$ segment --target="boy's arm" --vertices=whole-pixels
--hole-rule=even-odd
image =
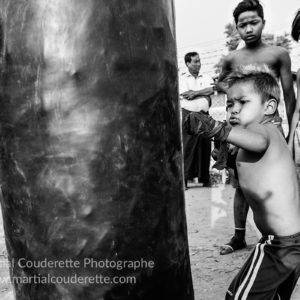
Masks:
[[[250,125],[246,128],[242,128],[241,126],[237,126],[233,127],[225,122],[215,121],[212,117],[201,112],[195,113],[190,113],[186,118],[184,122],[184,127],[187,132],[192,135],[203,135],[209,138],[215,138],[215,140],[226,141],[248,151],[260,153],[266,151],[269,145],[269,136],[268,132],[264,126],[259,124]]]
[[[217,84],[216,85],[216,90],[220,92],[226,93],[226,84],[223,82],[227,75],[230,73],[231,69],[231,62],[230,55],[227,55],[223,60],[221,70],[219,75]]]
[[[291,152],[294,153],[294,137],[296,128],[299,120],[300,114],[300,68],[297,73],[297,80],[296,78],[297,86],[297,94],[296,105],[294,113],[292,119],[289,132],[289,136],[288,145]]]
[[[283,95],[285,103],[287,116],[288,120],[289,128],[291,128],[291,124],[295,107],[296,102],[295,101],[295,95],[293,87],[293,80],[291,70],[291,60],[289,55],[287,51],[284,51],[280,56],[281,61],[280,66],[280,78],[283,91]]]
[[[258,124],[249,125],[246,129],[240,126],[233,127],[228,136],[227,141],[232,144],[236,145],[238,147],[252,152],[261,153],[266,151],[269,145],[269,136],[268,132],[263,125]]]

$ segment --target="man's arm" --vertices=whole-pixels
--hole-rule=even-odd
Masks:
[[[293,80],[291,70],[291,60],[289,55],[287,51],[284,51],[280,56],[280,78],[283,91],[283,95],[285,103],[287,116],[288,120],[289,128],[291,128],[291,124],[295,107],[295,95],[293,87]],[[289,134],[290,136],[291,131],[291,129]]]
[[[246,128],[241,128],[243,127],[237,126],[233,127],[228,136],[227,141],[232,144],[238,147],[252,152],[261,153],[266,151],[270,143],[268,131],[266,130],[265,126],[261,125],[251,125]]]
[[[215,83],[212,77],[208,75],[204,75],[200,78],[198,80],[201,80],[202,86],[206,87],[199,90],[191,90],[185,91],[182,93],[181,94],[182,97],[188,100],[192,100],[196,98],[203,97],[207,97],[211,96],[214,92],[214,89]]]
[[[205,96],[209,96],[213,94],[214,92],[213,85],[212,87],[208,87],[197,91],[190,90],[185,92],[181,94],[182,97],[188,100],[192,100],[196,98],[196,97]]]
[[[292,119],[290,127],[289,134],[288,146],[292,153],[294,153],[294,137],[296,128],[299,120],[300,114],[300,68],[297,73],[297,80],[296,78],[297,86],[297,94],[296,105],[294,113]]]

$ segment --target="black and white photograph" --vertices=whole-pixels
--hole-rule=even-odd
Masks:
[[[295,0],[0,0],[0,300],[300,300],[300,128],[300,1]]]

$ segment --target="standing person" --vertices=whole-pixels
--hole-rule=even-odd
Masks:
[[[201,111],[208,113],[211,102],[210,95],[213,94],[213,79],[209,76],[200,74],[201,64],[200,58],[198,52],[188,52],[184,58],[187,69],[179,78],[179,82],[180,102],[182,110],[182,118],[184,119],[187,114],[192,111]],[[211,143],[209,140],[204,137],[191,136],[182,131],[183,139],[184,168],[185,184],[186,189],[188,180],[192,180],[197,177],[199,182],[202,182],[204,187],[210,186],[210,176],[209,171],[210,165]]]
[[[253,300],[290,299],[292,293],[300,274],[300,208],[298,184],[295,165],[284,137],[278,130],[276,124],[280,119],[277,113],[277,109],[280,96],[279,86],[275,78],[269,73],[258,71],[238,74],[230,74],[228,80],[229,86],[228,91],[227,112],[229,123],[216,121],[201,113],[192,113],[187,117],[185,126],[191,134],[202,134],[215,140],[226,141],[238,147],[238,153],[236,161],[240,187],[253,212],[255,224],[261,233],[262,237],[245,263],[230,285],[225,300],[242,299]]]
[[[268,45],[262,41],[262,33],[265,23],[263,8],[258,0],[245,0],[240,2],[234,10],[233,15],[237,30],[241,38],[245,43],[244,47],[228,54],[224,59],[218,85],[219,89],[226,91],[222,83],[227,74],[238,69],[242,66],[249,65],[254,65],[258,66],[264,64],[268,66],[273,72],[276,77],[280,79],[286,108],[288,122],[290,126],[295,106],[295,96],[293,88],[293,82],[291,70],[291,61],[288,53],[283,47]],[[245,239],[246,221],[249,208],[248,204],[245,200],[242,190],[237,186],[234,197],[234,216],[235,232],[230,241],[221,247],[220,254],[227,254],[239,249],[247,247]],[[236,151],[233,150],[233,157],[236,156]]]
[[[300,69],[298,69],[296,77],[297,93],[297,98],[295,111],[292,120],[290,130],[290,137],[288,142],[289,144],[290,149],[294,150],[294,139],[295,131],[299,121],[300,113]],[[300,29],[300,10],[298,10],[294,19],[292,23],[292,28],[291,35],[293,39],[297,42],[299,41]]]

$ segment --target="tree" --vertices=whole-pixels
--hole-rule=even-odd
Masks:
[[[226,47],[227,47],[229,51],[231,51],[235,50],[238,46],[238,45],[241,40],[241,39],[237,31],[236,27],[234,23],[229,23],[225,26],[225,30],[224,32],[226,35]]]
[[[289,53],[291,49],[291,41],[288,33],[284,33],[283,35],[275,36],[275,34],[265,33],[263,33],[262,36],[263,41],[270,45],[274,45],[284,47]],[[241,40],[234,23],[229,23],[225,25],[225,29],[224,33],[226,34],[226,46],[229,52],[230,51],[236,50]],[[223,55],[220,59],[218,63],[214,66],[215,69],[215,73],[219,73],[222,65],[223,60],[225,56]]]
[[[270,45],[280,46],[284,48],[289,52],[290,52],[291,48],[291,41],[288,33],[284,33],[284,35],[275,36],[274,34],[263,34],[263,38],[266,43]]]

